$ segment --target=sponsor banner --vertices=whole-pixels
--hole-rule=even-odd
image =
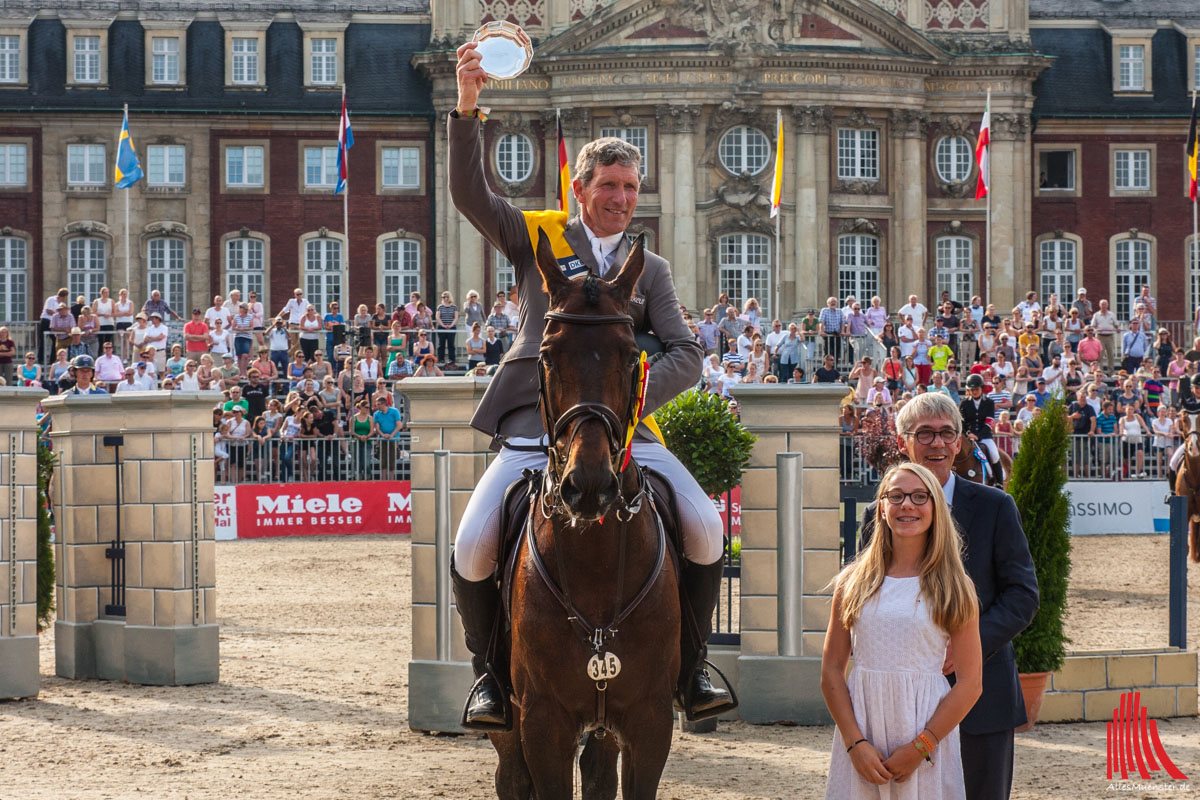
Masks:
[[[733,488],[729,495],[732,508],[732,522],[730,522],[729,515],[726,505],[726,495],[722,494],[711,499],[722,518],[722,531],[730,530],[733,536],[740,536],[741,532],[740,518],[741,514],[741,504],[740,500],[741,486]]]
[[[231,540],[237,538],[237,487],[233,485],[216,485],[214,489],[214,502],[215,536],[216,540]]]
[[[368,534],[409,534],[411,530],[411,489],[409,481],[375,481],[278,484],[244,484],[234,487],[222,486],[216,488],[215,514],[218,521],[218,538],[255,538],[275,536]]]
[[[1168,506],[1162,502],[1168,492],[1167,481],[1099,482],[1086,481],[1069,481],[1065,490],[1069,495],[1071,535],[1121,534],[1142,534],[1161,533],[1168,531],[1169,515]]]

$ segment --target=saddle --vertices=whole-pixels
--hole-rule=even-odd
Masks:
[[[512,483],[506,490],[502,506],[501,532],[496,570],[492,576],[500,590],[506,618],[511,619],[510,607],[512,580],[515,571],[519,547],[531,508],[531,501],[540,489],[543,476],[542,470],[527,470],[523,476]],[[676,494],[669,481],[661,474],[649,468],[644,469],[655,500],[652,508],[658,513],[666,534],[669,553],[678,568],[678,554],[683,552],[682,534]]]

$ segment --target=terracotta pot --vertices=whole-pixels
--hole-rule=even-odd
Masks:
[[[1025,705],[1028,721],[1023,725],[1015,729],[1016,732],[1024,732],[1032,729],[1037,721],[1043,701],[1046,686],[1051,672],[1040,672],[1036,673],[1020,673],[1019,678]]]

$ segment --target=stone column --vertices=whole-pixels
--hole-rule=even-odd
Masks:
[[[655,250],[672,264],[673,276],[682,270],[675,253],[675,221],[677,212],[675,192],[675,166],[674,153],[676,145],[676,137],[674,133],[675,119],[671,114],[671,106],[659,104],[656,108],[658,150],[654,161],[657,166],[659,203],[659,227]],[[680,297],[680,301],[688,306],[701,305],[696,297]]]
[[[491,378],[456,378],[406,378],[403,389],[409,399],[412,436],[412,652],[409,667],[409,725],[414,730],[462,732],[459,723],[463,701],[474,678],[457,613],[453,614],[451,656],[450,662],[437,661],[436,604],[438,581],[449,580],[449,575],[438,575],[435,537],[434,451],[449,450],[451,462],[451,532],[455,531],[473,489],[491,461],[490,438],[470,428],[469,421]]]
[[[43,389],[0,387],[0,698],[35,697],[39,690],[39,666],[37,624],[37,451],[38,429],[35,414],[36,404],[48,394]]]
[[[884,303],[889,309],[905,304],[908,293],[922,298],[932,298],[931,289],[928,283],[929,270],[926,261],[926,183],[925,156],[926,118],[921,112],[908,109],[896,109],[891,112],[891,132],[895,142],[894,153],[897,163],[893,170],[895,207],[890,252],[894,254],[889,269],[881,275],[881,291],[887,286],[890,291]],[[871,298],[860,298],[866,303]]]
[[[1032,285],[1031,270],[1026,260],[1032,256],[1026,237],[1031,225],[1027,200],[1030,190],[1030,157],[1027,139],[1030,123],[1028,115],[1021,113],[999,113],[992,116],[990,157],[991,239],[987,244],[990,260],[990,288],[988,300],[999,308],[1012,308]]]
[[[52,416],[52,441],[59,458],[54,500],[57,517],[58,616],[55,629],[57,675],[68,678],[120,680],[149,685],[183,685],[218,681],[218,631],[215,612],[215,548],[213,514],[213,447],[212,408],[221,396],[216,392],[155,392],[92,396],[59,395],[42,403]],[[118,524],[124,552],[124,599],[112,586],[113,561],[107,556],[115,547]]]
[[[660,132],[669,132],[674,149],[673,169],[675,213],[674,217],[672,250],[673,254],[672,267],[676,291],[682,302],[702,305],[710,299],[699,296],[698,275],[701,268],[696,232],[696,191],[695,180],[696,170],[694,141],[700,109],[696,106],[684,105],[672,105],[660,118]]]
[[[741,408],[741,421],[759,437],[742,481],[741,646],[738,668],[741,719],[754,723],[792,721],[807,724],[827,723],[829,718],[820,691],[820,661],[832,598],[825,588],[840,568],[839,510],[840,496],[838,408],[845,391],[840,385],[743,385],[733,389]],[[801,611],[802,629],[801,654],[797,657],[780,656],[778,645],[778,550],[776,454],[783,452],[803,452],[801,540]]]
[[[818,200],[819,173],[827,168],[827,164],[819,161],[817,155],[818,138],[828,137],[830,125],[830,109],[823,106],[794,106],[792,112],[796,127],[795,144],[796,216],[796,235],[794,241],[795,282],[794,305],[795,309],[820,308],[826,295],[818,295],[826,272],[820,259],[818,244],[822,238],[819,220],[828,218],[827,204]],[[781,308],[778,315],[783,319]]]

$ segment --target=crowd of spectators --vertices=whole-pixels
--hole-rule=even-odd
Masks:
[[[835,298],[793,320],[765,319],[754,297],[737,306],[723,293],[711,308],[681,312],[707,356],[698,386],[727,398],[738,383],[841,383],[847,387],[841,426],[848,437],[865,429],[888,429],[902,404],[921,392],[941,392],[960,402],[966,376],[980,374],[997,411],[993,432],[1000,449],[1015,454],[1025,426],[1055,392],[1065,394],[1076,435],[1072,470],[1087,476],[1163,474],[1165,457],[1183,437],[1177,411],[1179,381],[1195,375],[1200,357],[1200,337],[1185,347],[1157,324],[1157,305],[1148,287],[1141,287],[1129,319],[1119,320],[1104,298],[1094,305],[1083,288],[1067,306],[1052,294],[1043,305],[1033,291],[1004,315],[977,295],[964,305],[944,291],[931,310],[914,294],[893,313],[879,299]],[[222,441],[314,437],[386,439],[394,429],[378,419],[380,408],[396,410],[396,384],[411,376],[489,373],[500,361],[520,325],[514,286],[485,305],[476,291],[468,291],[461,307],[447,291],[433,309],[414,291],[405,305],[361,304],[347,317],[335,302],[322,314],[298,288],[273,317],[253,291],[244,300],[236,289],[184,317],[156,292],[138,309],[123,288],[113,298],[106,287],[90,303],[80,295],[72,305],[67,288],[46,299],[40,321],[40,348],[18,360],[15,340],[0,326],[0,381],[64,391],[75,385],[71,360],[82,353],[95,358],[95,383],[110,392],[218,389],[227,397],[217,419]],[[237,476],[246,458],[227,446],[225,469]],[[286,458],[298,473],[319,458]]]
[[[808,310],[800,321],[762,320],[755,300],[749,298],[740,310],[723,295],[696,320],[687,320],[708,355],[700,386],[733,401],[729,390],[740,383],[822,383],[846,385],[840,425],[848,439],[869,430],[894,430],[894,417],[906,401],[923,392],[941,392],[960,404],[967,375],[980,374],[997,413],[992,431],[1000,450],[1015,454],[1024,428],[1054,394],[1062,395],[1074,430],[1070,467],[1075,478],[1165,477],[1168,458],[1183,438],[1179,409],[1179,382],[1195,376],[1200,358],[1200,337],[1184,345],[1175,343],[1167,329],[1157,325],[1157,304],[1148,287],[1141,287],[1129,319],[1119,320],[1104,298],[1094,305],[1083,288],[1067,307],[1052,294],[1043,307],[1034,291],[1003,315],[977,295],[964,305],[945,291],[930,310],[914,294],[892,314],[879,299],[828,298],[825,308]]]

